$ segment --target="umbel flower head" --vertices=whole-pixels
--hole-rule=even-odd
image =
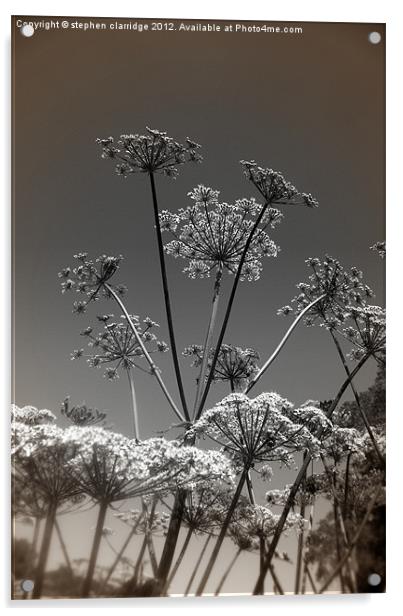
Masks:
[[[178,173],[178,167],[186,162],[201,162],[202,158],[198,151],[202,147],[190,139],[186,139],[186,144],[181,144],[175,141],[164,132],[146,127],[146,135],[131,134],[121,135],[116,144],[113,137],[96,140],[102,149],[102,157],[106,159],[112,159],[116,161],[116,172],[120,175],[125,177],[132,173],[139,172],[152,173],[157,172],[175,178]]]
[[[246,385],[250,380],[259,371],[258,362],[260,358],[258,353],[253,349],[244,349],[231,345],[223,344],[220,349],[213,377],[213,381],[218,382],[229,382],[232,391],[237,390]],[[194,357],[192,367],[200,367],[203,359],[203,346],[197,345],[192,345],[183,350],[183,355]],[[215,353],[215,348],[211,348],[209,352],[208,363],[208,368],[210,370]]]
[[[94,409],[89,407],[84,403],[81,405],[70,406],[70,398],[66,397],[61,406],[61,414],[67,418],[72,424],[79,426],[88,426],[103,423],[106,418],[106,413],[102,412],[95,408]]]
[[[82,491],[74,476],[70,473],[68,468],[70,460],[75,454],[75,448],[64,440],[65,431],[52,424],[46,424],[30,426],[13,421],[13,439],[16,445],[13,463],[13,472],[15,476],[24,482],[29,482],[35,489],[47,502],[51,500],[59,506],[73,501],[82,496]]]
[[[95,333],[92,327],[88,327],[80,333],[88,340],[89,347],[93,349],[93,353],[85,354],[83,349],[74,350],[71,356],[72,361],[85,356],[90,366],[95,367],[107,366],[104,375],[109,381],[118,378],[118,369],[130,370],[135,368],[145,370],[138,362],[143,357],[144,353],[127,320],[115,323],[113,314],[98,316],[98,321],[103,324],[102,330]],[[141,321],[137,315],[131,315],[131,320],[149,353],[160,352],[165,352],[169,349],[166,343],[157,339],[157,337],[153,332],[159,325],[148,317]]]
[[[236,520],[232,525],[230,530],[231,534],[247,536],[258,548],[261,541],[266,546],[276,529],[280,516],[274,513],[266,506],[254,504],[248,504],[238,509]],[[299,531],[303,529],[304,520],[299,514],[289,513],[284,530],[285,531],[293,528]]]
[[[313,407],[297,409],[287,400],[274,393],[264,393],[251,400],[246,394],[235,393],[228,396],[210,410],[206,410],[189,431],[189,435],[196,436],[205,435],[219,444],[235,458],[233,459],[248,469],[256,463],[278,461],[288,465],[293,461],[293,453],[308,448],[313,455],[318,455],[321,445],[317,437],[324,431],[328,433],[331,429],[331,424],[322,411]],[[314,425],[314,434],[310,431]]]
[[[293,298],[294,309],[288,305],[278,310],[278,314],[286,316],[294,311],[298,315],[311,303],[322,296],[325,296],[310,309],[305,319],[306,325],[312,325],[317,321],[329,328],[334,328],[343,324],[348,317],[346,313],[348,306],[363,306],[369,297],[373,297],[373,292],[363,281],[363,273],[355,267],[351,267],[350,270],[345,270],[337,260],[327,255],[322,262],[319,258],[308,258],[306,263],[310,271],[308,281],[297,284],[300,293]]]
[[[117,257],[104,255],[100,256],[94,260],[88,259],[88,254],[84,252],[73,255],[78,263],[74,268],[67,267],[61,270],[58,275],[61,280],[62,293],[73,290],[85,296],[84,300],[75,301],[73,304],[73,312],[79,314],[84,313],[89,302],[98,300],[100,296],[110,298],[110,293],[105,285],[108,284],[118,295],[123,295],[127,290],[124,285],[115,285],[111,283],[111,279],[119,268],[122,256]]]
[[[183,447],[176,441],[168,441],[163,438],[154,438],[139,442],[99,427],[71,427],[64,431],[64,440],[76,449],[76,454],[69,464],[69,470],[86,494],[97,501],[113,502],[129,498],[174,492],[179,487],[191,487],[202,482],[233,482],[233,468],[228,458],[216,451],[202,451],[195,447]]]
[[[11,406],[11,422],[17,422],[22,423],[30,426],[43,424],[46,423],[53,423],[56,421],[56,417],[52,411],[45,409],[38,410],[36,407],[28,405],[23,407],[19,407],[13,403]]]
[[[383,260],[386,256],[386,242],[384,241],[379,241],[369,248],[372,250],[374,250],[378,252],[379,255]]]
[[[186,497],[183,514],[183,520],[185,524],[195,532],[206,533],[212,533],[216,531],[224,521],[227,511],[232,499],[233,493],[228,487],[223,488],[223,486],[219,485],[212,487],[205,485],[201,485],[187,492]]]
[[[284,177],[281,173],[268,168],[263,168],[257,165],[256,161],[245,161],[240,161],[243,168],[244,174],[252,183],[263,197],[266,203],[277,205],[300,205],[310,207],[318,207],[318,201],[309,193],[301,193],[288,181]]]
[[[353,324],[345,328],[339,332],[350,342],[355,346],[349,354],[350,359],[355,360],[360,360],[365,354],[369,353],[377,360],[380,365],[385,365],[386,359],[386,317],[385,310],[378,306],[369,305],[365,306],[352,306],[348,307],[346,315]]]
[[[193,278],[202,278],[209,275],[213,269],[225,269],[230,273],[236,272],[246,244],[262,206],[253,199],[238,199],[234,204],[222,203],[218,201],[219,192],[203,185],[200,185],[188,193],[193,203],[175,214],[166,210],[159,213],[161,230],[169,233],[174,239],[164,246],[167,253],[187,260],[188,264],[183,271]],[[282,220],[282,214],[274,208],[269,208],[264,215],[259,226],[256,230],[247,253],[240,280],[258,280],[263,267],[262,258],[276,256],[279,249],[266,232],[268,228],[273,228]]]

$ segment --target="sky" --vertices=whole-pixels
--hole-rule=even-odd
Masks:
[[[13,160],[14,400],[20,406],[28,404],[58,412],[62,400],[69,394],[73,404],[83,402],[108,412],[108,420],[119,431],[132,436],[130,394],[126,379],[107,383],[101,372],[70,360],[70,352],[84,345],[78,332],[94,322],[98,313],[120,313],[107,302],[91,307],[83,317],[71,314],[73,296],[61,295],[57,272],[73,261],[72,254],[85,250],[94,257],[103,253],[124,255],[118,279],[129,287],[126,301],[130,312],[151,318],[160,324],[159,337],[168,341],[149,185],[145,175],[137,174],[125,179],[117,176],[110,161],[102,160],[95,138],[143,132],[146,126],[163,130],[182,143],[188,136],[202,145],[203,164],[183,166],[176,181],[158,175],[157,190],[160,208],[174,211],[189,204],[187,193],[200,182],[221,191],[220,198],[228,202],[243,197],[259,196],[244,177],[238,161],[249,158],[280,171],[302,191],[311,192],[321,204],[318,209],[284,207],[284,220],[271,237],[281,248],[278,258],[266,259],[260,281],[240,283],[225,342],[256,349],[264,361],[279,342],[289,323],[275,313],[296,294],[295,284],[306,278],[305,258],[330,254],[347,266],[355,265],[364,271],[366,282],[376,291],[376,303],[384,304],[384,264],[369,247],[385,235],[384,26],[379,24],[303,23],[303,34],[158,32],[57,30],[39,31],[27,39],[13,25]],[[275,391],[295,403],[332,398],[345,376],[331,340],[323,329],[300,326],[254,392]],[[166,257],[178,349],[204,340],[214,280],[191,280],[182,272],[185,262]],[[140,373],[135,376],[142,436],[146,438],[176,422],[151,376]],[[178,400],[170,355],[157,358],[166,384]],[[181,360],[187,397],[193,401],[196,375],[185,356]],[[370,385],[376,369],[370,365],[356,378],[359,390]],[[227,393],[225,386],[212,386],[208,401],[209,406]],[[375,46],[367,40],[373,30],[382,33],[382,42]],[[223,287],[228,296],[231,280],[226,278]],[[218,314],[223,317],[225,293]],[[280,473],[279,484],[288,476]]]

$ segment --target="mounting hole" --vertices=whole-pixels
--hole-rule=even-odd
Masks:
[[[33,26],[30,24],[24,24],[21,28],[20,30],[22,35],[26,37],[32,37],[35,31]]]
[[[369,42],[375,45],[380,43],[382,38],[380,33],[376,31],[372,31],[368,36]]]
[[[26,579],[21,582],[21,587],[24,592],[30,592],[32,591],[34,587],[34,583],[33,580],[27,579]]]
[[[369,574],[368,581],[369,585],[374,586],[378,586],[381,582],[381,576],[378,574],[374,573],[370,575]]]

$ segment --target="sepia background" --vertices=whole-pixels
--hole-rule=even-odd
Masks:
[[[295,284],[306,277],[304,258],[329,254],[362,270],[380,305],[384,300],[384,265],[368,247],[384,236],[384,43],[370,45],[367,34],[376,29],[384,38],[384,26],[376,24],[303,23],[303,34],[74,31],[70,29],[36,32],[32,38],[22,37],[13,23],[14,203],[14,395],[17,405],[29,404],[58,412],[62,400],[69,394],[73,403],[84,402],[105,411],[116,430],[132,435],[129,392],[125,381],[106,382],[101,372],[70,360],[70,351],[84,345],[79,331],[92,323],[97,312],[112,312],[107,303],[81,317],[72,316],[70,298],[61,295],[57,273],[78,252],[124,254],[119,280],[129,286],[127,299],[131,312],[150,317],[161,324],[160,337],[169,340],[164,315],[149,189],[145,175],[123,179],[114,174],[112,165],[101,159],[95,138],[144,131],[146,125],[163,130],[180,142],[188,136],[203,145],[203,165],[182,167],[177,181],[157,177],[160,207],[174,210],[187,205],[186,193],[201,182],[220,190],[223,201],[256,195],[242,174],[239,159],[250,159],[283,172],[300,190],[314,193],[320,203],[320,209],[287,208],[284,221],[272,236],[282,249],[277,259],[266,260],[260,282],[240,284],[225,341],[244,347],[254,347],[264,360],[276,346],[288,324],[275,313],[295,295]],[[324,330],[300,327],[255,391],[276,391],[296,403],[333,397],[345,373]],[[213,281],[189,280],[182,272],[183,262],[167,259],[179,349],[204,340]],[[151,436],[175,421],[150,377],[141,373],[136,377],[142,437]],[[92,541],[87,525],[78,521],[95,511],[60,521],[74,559],[80,557]],[[223,591],[248,593],[256,577],[257,557],[250,555],[241,558]],[[165,382],[176,392],[169,354],[159,359]],[[185,356],[182,363],[189,400],[193,394],[195,374]],[[374,378],[374,368],[367,368],[357,379],[358,390],[367,388]],[[284,471],[275,475],[271,488],[280,487],[294,475]],[[210,390],[210,405],[227,393],[225,387],[215,386]],[[229,543],[221,554],[223,570],[234,547]],[[56,548],[48,565],[55,566],[61,556]],[[119,544],[121,528],[113,519],[106,522],[115,528]],[[286,580],[287,566],[278,564],[279,574]],[[103,558],[113,559],[106,546]],[[175,582],[180,586],[180,571]]]

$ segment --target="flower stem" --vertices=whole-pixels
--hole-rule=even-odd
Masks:
[[[49,551],[56,515],[57,507],[56,501],[50,501],[48,509],[45,524],[38,561],[35,574],[34,582],[34,586],[32,594],[32,599],[38,599],[41,597],[42,593],[44,577]]]
[[[194,410],[194,415],[196,414],[200,401],[203,389],[208,362],[209,352],[212,341],[215,323],[216,322],[219,300],[222,275],[222,264],[217,270],[215,279],[212,303],[212,307],[210,319],[203,349],[202,360],[199,376],[196,396]]]
[[[245,244],[240,260],[235,277],[226,310],[223,322],[217,343],[216,348],[210,369],[206,385],[195,418],[196,421],[201,415],[213,379],[217,361],[228,323],[240,278],[242,273],[242,269],[251,243],[254,235],[269,205],[267,201],[262,207]]]
[[[193,528],[189,527],[183,544],[181,550],[175,563],[170,573],[162,593],[164,597],[173,579],[174,578],[181,563],[188,547],[191,538],[193,533]]]
[[[127,368],[127,372],[130,388],[132,404],[134,420],[134,430],[135,440],[137,441],[140,439],[139,424],[137,405],[135,389],[133,376],[131,370]]]
[[[35,517],[32,541],[29,549],[28,564],[28,569],[27,574],[31,576],[31,572],[35,570],[36,555],[36,551],[38,540],[41,521],[41,518]],[[22,598],[27,600],[29,592],[24,590]]]
[[[237,488],[230,505],[225,519],[223,523],[215,545],[207,566],[196,592],[196,596],[201,596],[203,592],[209,577],[213,568],[226,535],[227,530],[232,518],[235,509],[243,488],[247,475],[249,469],[244,468],[239,481]]]
[[[261,594],[264,580],[274,555],[289,513],[293,505],[294,500],[309,464],[312,455],[308,453],[292,486],[288,497],[276,527],[265,561],[265,565],[260,573],[254,589],[253,594]],[[369,358],[371,354],[366,354],[360,361],[341,386],[327,413],[328,418],[330,418],[340,401],[351,380],[352,380]]]
[[[218,596],[220,592],[222,587],[236,562],[242,550],[239,548],[230,562],[221,579],[217,587],[215,592],[215,596]]]
[[[137,342],[141,348],[145,358],[149,365],[152,373],[155,377],[172,409],[181,422],[185,422],[185,419],[175,404],[166,387],[162,379],[157,366],[155,365],[130,317],[129,313],[120,298],[110,286],[106,282],[105,287],[118,304],[124,314]]]
[[[73,570],[69,556],[66,544],[62,535],[59,523],[58,522],[57,517],[55,520],[55,528],[63,554],[69,573],[72,578],[73,574]]]
[[[158,569],[158,578],[161,588],[165,587],[166,583],[172,563],[182,521],[183,513],[185,504],[186,492],[182,490],[178,490],[177,494],[176,494],[171,516],[166,538]]]
[[[158,204],[156,192],[155,181],[153,172],[149,172],[152,196],[156,230],[160,265],[165,304],[169,332],[170,342],[176,378],[184,413],[186,420],[190,421],[182,380],[178,358],[171,307],[164,252],[161,229],[160,225]]]
[[[126,539],[121,548],[117,554],[115,559],[108,571],[107,575],[103,582],[103,586],[106,586],[115,569],[117,565],[121,559],[131,540],[134,535],[143,516],[141,514],[131,529]]]
[[[303,552],[304,548],[304,531],[302,527],[298,539],[297,563],[295,579],[294,594],[299,594],[300,590],[301,579],[302,565]],[[301,519],[304,519],[305,511],[305,498],[304,494],[306,479],[306,472],[301,483],[302,488],[301,495],[301,499],[300,512]],[[308,453],[309,452],[305,451],[304,454],[304,461]]]
[[[352,380],[350,381],[350,387],[354,395],[355,400],[360,414],[367,431],[375,450],[379,460],[382,469],[385,469],[386,464],[384,457],[381,452],[375,438],[364,409],[362,407],[359,396]],[[350,373],[350,370],[339,342],[332,330],[330,330],[331,335],[337,349],[340,358],[346,373],[349,377]]]
[[[277,357],[293,331],[300,321],[311,308],[325,297],[325,294],[323,294],[304,308],[304,309],[296,318],[287,331],[278,345],[264,365],[256,375],[250,382],[244,392],[246,394],[248,393],[261,377]]]
[[[92,545],[88,566],[81,593],[82,598],[86,598],[89,596],[93,579],[95,568],[97,558],[102,537],[103,528],[108,506],[108,502],[104,501],[101,501],[99,507],[97,522]]]
[[[185,590],[184,596],[188,596],[190,589],[199,568],[202,560],[212,536],[211,534],[208,534],[206,540],[200,553],[194,568],[192,572],[192,574],[188,582],[187,586]]]

